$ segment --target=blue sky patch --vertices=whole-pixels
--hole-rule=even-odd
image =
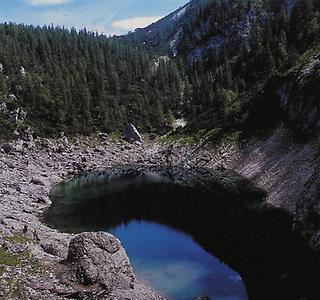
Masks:
[[[139,27],[144,27],[152,23],[187,3],[189,0],[88,0],[0,0],[0,22],[9,22],[39,25],[63,25],[69,28],[74,27],[81,29],[85,27],[89,30],[109,35],[125,33]]]

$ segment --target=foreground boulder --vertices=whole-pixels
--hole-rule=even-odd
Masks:
[[[164,298],[137,281],[134,276],[129,259],[119,240],[111,234],[101,232],[96,233],[82,233],[76,236],[70,241],[67,258],[62,271],[59,276],[61,283],[71,288],[69,296],[72,295],[73,299],[126,300],[130,299],[149,300],[164,300]]]
[[[14,146],[11,144],[4,144],[3,146],[2,144],[2,150],[5,152],[3,153],[9,154],[14,151]]]
[[[119,240],[111,234],[103,232],[85,232],[76,236],[70,241],[67,259],[64,264],[61,265],[62,269],[59,273],[60,283],[70,288],[70,293],[66,293],[73,299],[126,300],[130,299],[149,300],[164,300],[164,298],[148,288],[135,279],[130,263],[129,259]]]
[[[128,141],[129,142],[143,142],[143,141],[142,137],[136,128],[133,124],[128,124],[126,128],[125,127],[124,136],[124,140]]]
[[[67,260],[68,263],[71,263],[77,279],[81,284],[88,286],[98,285],[105,290],[110,291],[118,288],[125,289],[133,288],[134,282],[134,277],[132,269],[130,265],[129,259],[119,240],[110,234],[100,232],[98,233],[83,233],[78,235],[70,242]]]

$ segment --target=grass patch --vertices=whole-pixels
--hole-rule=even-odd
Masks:
[[[34,258],[31,251],[29,250],[16,254],[12,254],[3,247],[0,247],[0,276],[6,272],[7,274],[5,281],[4,280],[6,288],[4,291],[4,297],[0,299],[27,299],[24,288],[24,278],[28,277],[28,275],[36,276],[40,276],[41,278],[47,274],[47,269],[42,266],[41,262]],[[4,239],[12,244],[23,244],[28,243],[34,241],[32,239],[27,237],[21,233],[16,233],[11,236],[4,237],[6,238]],[[19,273],[16,268],[21,268],[23,274]]]
[[[158,142],[164,143],[168,143],[177,142],[181,144],[190,145],[194,145],[198,144],[202,142],[208,142],[212,145],[215,145],[223,143],[228,144],[232,144],[240,142],[242,139],[243,131],[224,132],[222,128],[215,128],[210,130],[200,130],[194,133],[172,133],[160,138]]]
[[[28,243],[32,241],[32,239],[31,239],[22,233],[15,233],[11,236],[4,237],[6,238],[4,239],[13,244],[24,244]]]
[[[228,134],[224,135],[221,141],[224,143],[229,144],[237,143],[237,142],[241,141],[242,133],[242,131],[234,131],[236,132],[232,132]]]
[[[173,134],[172,136],[171,134],[160,138],[159,142],[164,143],[170,143],[177,142],[183,144],[189,145],[196,144],[197,142],[197,140],[195,136]]]
[[[14,286],[10,296],[14,299],[27,299],[24,294],[23,289],[20,285],[21,284],[15,284],[15,286]]]
[[[221,134],[221,129],[219,128],[209,130],[205,129],[190,133],[188,131],[187,133],[181,132],[183,133],[174,132],[165,136],[161,137],[158,142],[164,143],[168,143],[177,142],[181,144],[190,145],[194,145],[199,143],[202,141],[210,139],[210,140],[215,138],[216,137]]]
[[[113,142],[117,142],[121,140],[122,139],[122,135],[118,132],[112,132],[108,134],[108,138]]]
[[[5,294],[6,299],[20,299],[22,300],[27,299],[24,293],[22,285],[19,281],[17,281],[12,278],[10,278],[7,283],[8,290]]]
[[[6,288],[3,299],[27,299],[24,290],[24,286],[20,278],[19,280],[20,275],[15,273],[14,267],[22,267],[26,274],[34,275],[39,274],[43,276],[45,269],[41,267],[40,263],[34,259],[31,252],[27,251],[20,254],[12,254],[7,251],[2,247],[0,247],[0,277],[4,272],[8,272],[8,278],[6,281]],[[12,268],[6,268],[10,266]]]
[[[6,266],[13,266],[11,267],[17,266],[21,263],[20,259],[18,255],[12,254],[7,251],[2,247],[0,247],[0,273],[1,275],[4,271]]]

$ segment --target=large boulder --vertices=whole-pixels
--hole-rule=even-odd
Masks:
[[[27,117],[27,113],[22,109],[20,108],[18,108],[14,110],[9,112],[9,118],[12,123],[19,123],[23,122],[26,118]]]
[[[13,94],[9,94],[7,98],[7,102],[9,103],[13,103],[17,102],[17,97]]]
[[[75,290],[76,299],[123,300],[131,299],[148,300],[164,300],[164,298],[156,294],[156,293],[135,280],[133,272],[127,255],[119,240],[111,234],[101,232],[96,233],[82,233],[73,238],[70,242],[69,247],[68,254],[65,265],[66,269],[62,270],[60,274],[60,282],[64,283]]]
[[[134,285],[134,277],[132,269],[130,265],[129,259],[119,240],[115,237],[113,235],[102,232],[96,233],[81,233],[70,241],[67,262],[70,264],[77,281],[86,286],[97,286],[109,292],[116,289],[121,289],[125,290],[132,289]]]
[[[0,102],[0,112],[1,114],[6,116],[9,112],[9,111],[5,102]]]
[[[24,67],[22,66],[20,66],[19,73],[19,74],[21,77],[22,78],[26,77],[27,73]]]
[[[29,127],[25,129],[19,133],[19,134],[23,141],[30,142],[32,142],[34,139],[34,132],[31,127]]]
[[[10,144],[8,143],[3,145],[2,146],[2,151],[3,149],[4,153],[9,154],[15,150],[14,146],[12,145],[14,144]]]
[[[124,132],[124,140],[128,141],[129,142],[135,142],[135,141],[139,142],[143,142],[142,136],[140,134],[136,128],[133,124],[128,124],[125,129]]]
[[[3,73],[4,67],[2,63],[0,63],[0,73]]]
[[[108,134],[101,132],[97,134],[99,141],[104,142],[108,140]]]

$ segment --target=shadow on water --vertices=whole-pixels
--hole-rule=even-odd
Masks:
[[[245,283],[249,299],[318,299],[319,293],[319,267],[318,260],[302,238],[292,232],[292,220],[287,214],[280,210],[272,209],[260,204],[261,194],[244,190],[240,192],[231,192],[220,188],[214,191],[205,191],[199,188],[176,184],[170,178],[148,173],[149,174],[113,176],[105,174],[75,179],[57,186],[52,192],[51,196],[53,203],[44,216],[44,221],[50,226],[65,232],[75,232],[104,230],[112,228],[138,220],[148,221],[166,225],[182,231],[191,236],[202,247],[211,254],[220,259],[240,274]]]

